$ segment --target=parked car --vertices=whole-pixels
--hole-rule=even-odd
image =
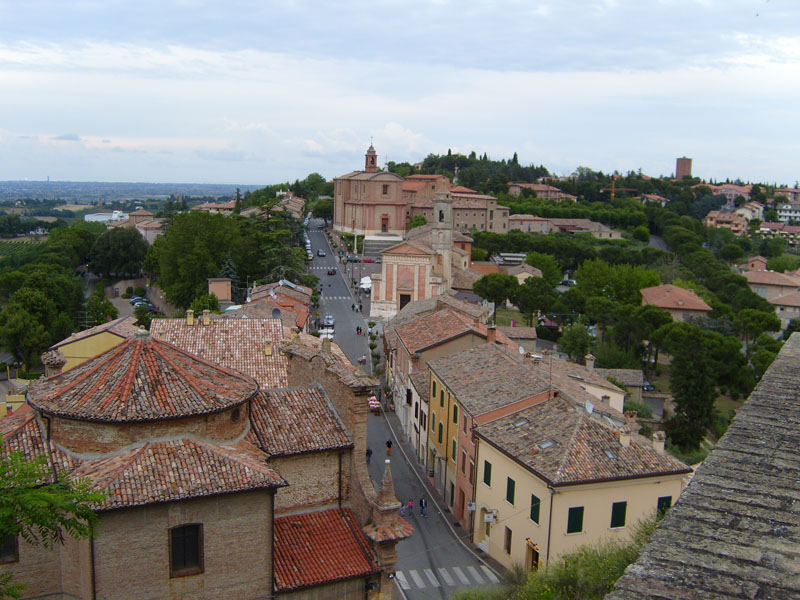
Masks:
[[[382,263],[382,256],[381,258],[380,256],[375,259],[375,263]]]
[[[650,380],[644,379],[642,387],[643,391],[651,392],[655,390],[654,385],[653,387],[652,383],[648,381]]]
[[[560,282],[560,285],[565,286],[567,286],[571,287],[577,285],[577,281],[573,279],[565,279]]]
[[[336,273],[336,269],[331,269],[327,270],[327,275],[335,275]]]
[[[326,255],[325,251],[321,248],[317,250],[317,255],[321,257],[325,257]]]
[[[324,316],[323,321],[323,326],[326,328],[333,328],[334,326],[335,321],[333,316],[328,314]]]
[[[346,262],[354,263],[358,263],[361,262],[361,258],[357,256],[348,256],[346,260]]]
[[[374,263],[375,261],[373,258],[369,257],[365,257],[363,260],[364,263]]]
[[[139,302],[143,302],[146,301],[146,298],[139,296],[132,296],[129,301],[133,305],[134,305]]]

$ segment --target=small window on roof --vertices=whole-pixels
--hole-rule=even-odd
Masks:
[[[567,376],[572,378],[575,379],[582,380],[585,379],[581,376],[575,374],[567,373]]]
[[[542,450],[549,448],[555,445],[555,441],[553,440],[547,440],[538,444],[537,443],[537,447]]]
[[[513,426],[516,428],[526,425],[529,421],[525,418],[521,418],[521,419],[513,423]]]
[[[616,458],[615,454],[609,449],[604,449],[604,452],[607,457],[612,460],[615,460]]]

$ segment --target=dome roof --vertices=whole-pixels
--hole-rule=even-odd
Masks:
[[[79,420],[109,422],[131,422],[154,421],[216,413],[244,403],[258,392],[256,380],[232,370],[208,362],[184,351],[169,343],[152,338],[143,329],[136,336],[84,363],[63,373],[39,381],[28,387],[27,398],[29,404],[44,413]]]

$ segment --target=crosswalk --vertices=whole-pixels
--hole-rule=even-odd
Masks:
[[[497,584],[499,580],[495,573],[484,564],[479,567],[469,566],[464,569],[460,567],[438,568],[435,574],[433,569],[413,569],[406,571],[395,571],[395,577],[403,590],[424,589],[428,587],[435,588],[460,586],[465,587],[476,585]]]
[[[336,296],[322,295],[321,297],[322,301],[337,300],[349,300],[352,304],[353,298],[353,297],[348,295],[346,296]]]

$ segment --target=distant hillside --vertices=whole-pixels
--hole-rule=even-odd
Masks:
[[[111,201],[154,198],[165,199],[171,195],[180,196],[209,197],[235,196],[237,187],[243,193],[260,189],[263,185],[204,184],[182,183],[138,183],[116,182],[75,182],[45,181],[0,181],[0,201],[16,200],[28,198],[48,199],[52,200],[57,199],[74,202]]]

